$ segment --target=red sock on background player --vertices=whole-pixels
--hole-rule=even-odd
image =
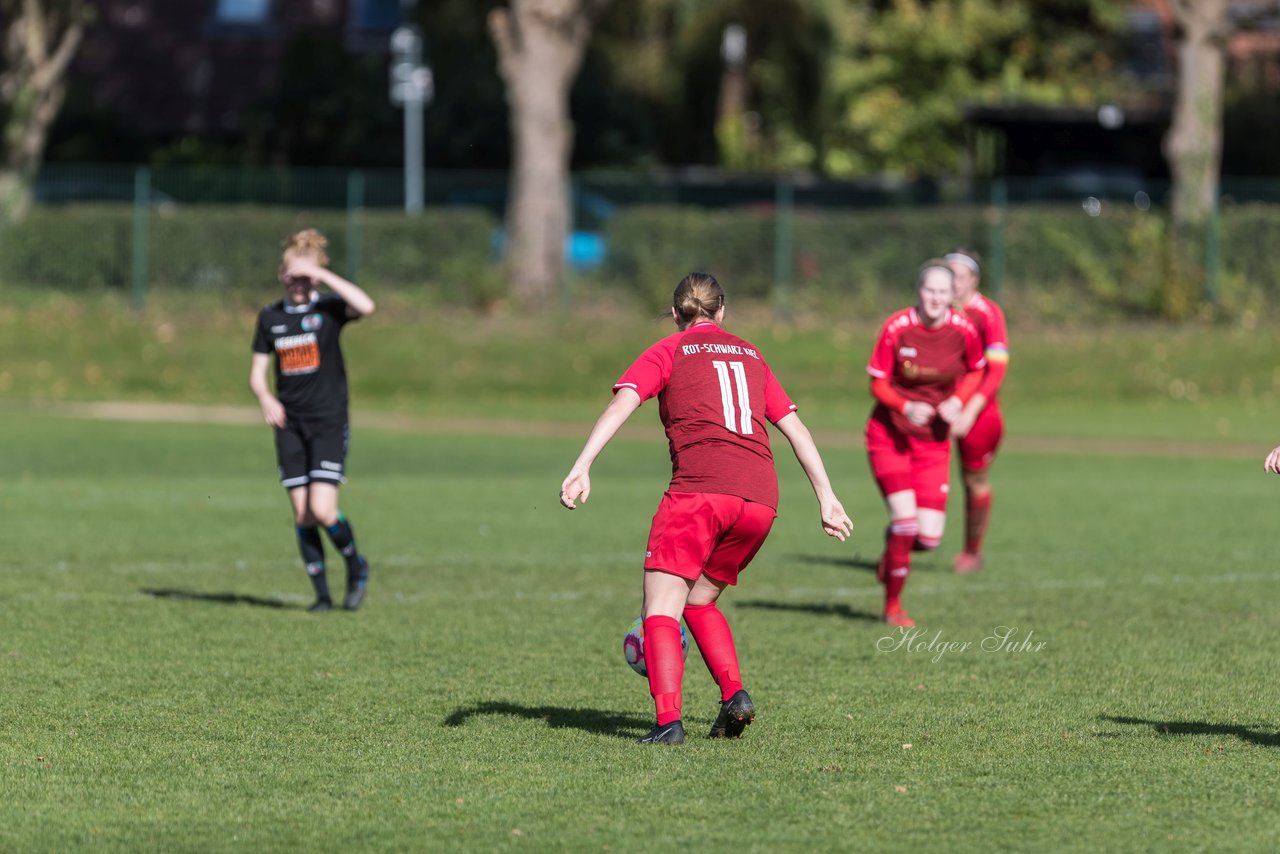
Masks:
[[[685,622],[696,643],[712,677],[720,688],[722,702],[729,700],[736,692],[743,689],[734,641],[726,618],[714,602],[701,606],[686,606],[683,613]]]
[[[644,657],[651,694],[655,702],[657,725],[662,726],[681,718],[681,688],[684,661],[679,621],[667,616],[653,616],[644,620]]]
[[[993,498],[991,490],[982,494],[972,493],[967,494],[966,509],[966,539],[964,551],[973,555],[977,555],[981,553],[982,544],[988,524]]]
[[[885,586],[885,616],[902,612],[900,595],[910,571],[910,553],[918,535],[918,524],[915,517],[896,519],[891,522],[881,563],[881,581]]]

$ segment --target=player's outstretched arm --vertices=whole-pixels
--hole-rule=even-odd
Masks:
[[[362,288],[309,258],[301,257],[290,261],[285,272],[286,277],[306,277],[324,285],[346,301],[350,314],[358,316],[369,316],[376,310],[376,303]]]
[[[1280,474],[1280,446],[1270,452],[1265,461],[1264,468],[1265,472]]]
[[[259,402],[265,422],[274,427],[283,427],[286,423],[286,414],[283,406],[280,402],[272,393],[268,384],[267,376],[270,359],[269,354],[255,352],[252,357],[249,384],[251,390]]]
[[[843,542],[852,533],[853,523],[834,494],[820,454],[809,431],[795,412],[791,412],[776,423],[777,427],[789,441],[797,458],[808,478],[819,502],[822,527],[827,534]]]
[[[580,454],[562,483],[559,496],[561,504],[569,510],[575,509],[578,499],[584,503],[589,499],[590,481],[589,472],[591,464],[620,428],[642,403],[639,395],[629,387],[618,390],[595,424]]]

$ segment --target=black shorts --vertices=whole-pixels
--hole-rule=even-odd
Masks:
[[[347,422],[307,422],[290,418],[284,428],[275,428],[275,439],[281,484],[287,489],[305,486],[312,482],[328,482],[337,485],[344,482],[345,460],[348,447],[349,429]]]

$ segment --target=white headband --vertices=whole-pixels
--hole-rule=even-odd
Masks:
[[[961,253],[949,253],[944,256],[944,260],[948,262],[956,261],[963,264],[968,267],[976,274],[980,273],[979,265],[977,261],[968,255]]]

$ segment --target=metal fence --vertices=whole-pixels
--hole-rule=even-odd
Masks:
[[[1220,206],[1194,248],[1204,259],[1179,287],[1192,293],[1171,294],[1167,247],[1167,185],[1134,175],[1081,172],[1031,179],[984,182],[892,181],[841,182],[703,173],[586,173],[572,178],[573,229],[566,246],[566,295],[595,281],[659,296],[690,268],[713,270],[738,294],[772,302],[783,317],[805,304],[833,300],[870,306],[907,294],[918,262],[963,243],[984,254],[984,288],[1045,316],[1073,313],[1082,302],[1128,313],[1178,313],[1169,299],[1223,304],[1236,311],[1263,310],[1280,297],[1266,249],[1280,239],[1280,181],[1226,178]],[[400,172],[105,166],[52,164],[41,173],[28,215],[0,230],[0,286],[129,288],[139,306],[152,288],[225,289],[260,285],[274,276],[281,237],[300,226],[315,225],[330,235],[336,267],[350,277],[389,287],[417,287],[462,300],[468,287],[498,288],[508,176],[504,173],[428,172],[424,214],[406,216]]]

